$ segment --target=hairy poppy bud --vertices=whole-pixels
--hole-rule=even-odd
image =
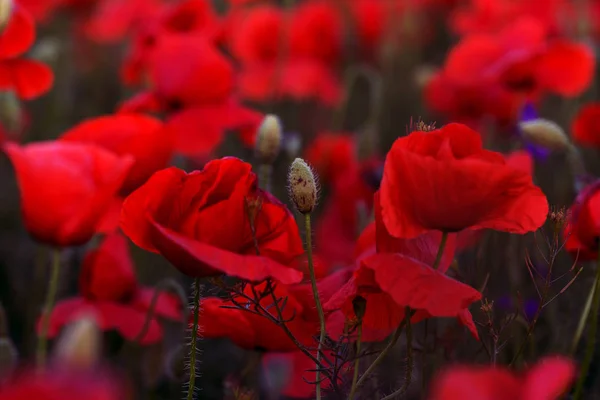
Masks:
[[[258,129],[255,151],[256,156],[260,163],[265,164],[272,164],[278,155],[280,150],[282,139],[282,126],[281,122],[277,116],[270,114],[266,115]]]
[[[58,362],[74,367],[84,369],[92,367],[99,360],[101,341],[101,333],[97,325],[96,320],[93,315],[86,315],[69,325],[66,330],[61,336],[55,350],[54,355]]]
[[[300,213],[305,214],[312,212],[317,202],[317,181],[314,173],[308,164],[302,158],[296,158],[291,165],[288,177],[289,190],[289,194],[295,206]]]
[[[525,139],[534,144],[550,150],[564,150],[570,147],[570,143],[569,139],[561,127],[554,122],[543,119],[533,119],[535,120],[524,121],[520,122],[519,127]]]
[[[4,29],[7,25],[11,17],[13,9],[13,0],[0,0],[0,31]]]

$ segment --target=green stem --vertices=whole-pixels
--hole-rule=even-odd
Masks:
[[[200,278],[196,278],[194,285],[195,292],[194,293],[194,300],[193,323],[191,334],[190,355],[190,372],[188,390],[187,400],[192,400],[194,392],[195,385],[196,371],[196,356],[197,350],[196,346],[197,340],[199,320],[199,313],[200,305],[199,307],[200,297]]]
[[[576,351],[580,340],[582,336],[587,322],[589,318],[589,315],[596,290],[597,290],[595,281],[590,290],[584,307],[578,324],[577,329],[572,342],[571,349],[571,355],[573,355]]]
[[[270,192],[271,190],[271,184],[273,168],[271,164],[260,164],[259,167],[259,183],[261,188],[266,191]]]
[[[448,237],[448,233],[443,231],[442,235],[436,258],[432,267],[435,271],[436,270],[438,269],[442,259]]]
[[[58,287],[61,263],[61,254],[59,249],[54,249],[52,258],[51,275],[47,291],[41,325],[40,333],[38,337],[36,355],[38,368],[42,369],[45,367],[47,355],[47,339],[49,328],[51,314],[55,304]]]
[[[356,351],[355,357],[353,377],[351,389],[350,393],[349,398],[351,400],[356,392],[360,362],[361,341],[362,339],[362,322],[361,320],[357,328],[357,332]]]
[[[600,253],[599,251],[594,288],[595,295],[593,299],[590,320],[588,335],[588,340],[583,362],[582,362],[576,387],[573,399],[576,400],[580,399],[583,395],[583,386],[588,374],[591,362],[593,358],[596,342],[598,319],[598,315],[600,311],[600,296],[598,295],[600,290]]]
[[[308,262],[311,284],[314,298],[320,322],[320,334],[316,358],[317,360],[316,383],[316,399],[321,400],[320,364],[321,351],[325,338],[326,331],[325,322],[325,318],[322,306],[320,300],[317,286],[312,254],[312,242],[311,217],[309,212],[305,216],[306,243]]]

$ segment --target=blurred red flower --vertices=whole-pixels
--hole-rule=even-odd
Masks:
[[[574,361],[561,357],[546,357],[530,368],[525,373],[518,375],[509,370],[496,367],[457,366],[451,367],[441,373],[434,382],[429,400],[458,400],[467,399],[490,400],[509,399],[546,400],[553,400],[561,397],[570,387],[577,371]]]
[[[87,143],[95,144],[119,155],[131,155],[134,159],[134,163],[120,193],[127,194],[139,187],[155,172],[167,166],[173,151],[173,137],[165,134],[162,122],[155,118],[141,114],[132,113],[102,116],[86,120],[65,132],[59,139],[61,141]]]
[[[228,157],[209,162],[202,171],[195,171],[189,174],[176,168],[170,168],[157,172],[148,181],[125,200],[121,216],[121,227],[134,243],[147,250],[161,254],[182,272],[190,276],[199,277],[226,274],[253,281],[260,281],[272,277],[284,283],[293,283],[302,280],[302,273],[286,266],[303,253],[303,247],[294,218],[284,205],[268,193],[257,188],[257,178],[250,165],[236,158]]]
[[[600,103],[596,102],[585,104],[580,110],[573,121],[571,130],[573,139],[581,144],[593,147],[600,147]]]
[[[123,105],[121,111],[156,111],[157,108],[168,113],[164,134],[174,136],[176,152],[189,156],[209,156],[222,140],[224,133],[228,130],[240,130],[246,145],[253,145],[255,132],[263,117],[260,113],[243,106],[233,98],[234,78],[233,68],[227,59],[208,41],[197,37],[177,37],[163,40],[156,46],[149,68],[153,90],[145,95],[137,96]]]
[[[99,328],[103,330],[117,330],[126,340],[133,340],[142,334],[156,289],[139,286],[136,279],[133,262],[130,256],[126,239],[119,232],[106,237],[98,248],[85,254],[79,279],[80,296],[62,300],[57,303],[50,316],[49,337],[54,338],[63,327],[87,314],[92,314],[96,318]],[[183,320],[182,306],[178,298],[171,294],[159,293],[155,306],[145,334],[140,338],[140,343],[145,345],[157,342],[162,339],[162,330],[157,317],[161,317],[177,320]]]
[[[134,160],[129,156],[118,156],[95,145],[61,142],[42,142],[23,146],[11,143],[5,144],[4,148],[14,167],[21,194],[21,207],[26,228],[33,237],[40,242],[60,247],[81,245],[87,242],[98,230],[98,225],[126,178]]]
[[[542,191],[533,184],[531,176],[520,169],[508,165],[501,154],[483,149],[480,134],[461,124],[450,124],[430,132],[415,131],[407,136],[396,140],[386,158],[380,196],[383,220],[390,235],[400,238],[413,238],[430,230],[439,230],[447,232],[457,232],[467,228],[476,229],[485,228],[521,234],[536,230],[545,222],[548,211],[548,202]]]
[[[54,78],[52,71],[47,65],[35,60],[21,58],[35,42],[35,29],[34,22],[28,11],[17,3],[13,9],[8,24],[0,34],[0,90],[13,90],[20,99],[32,99],[45,93],[51,88]]]
[[[355,137],[349,134],[344,133],[320,132],[305,150],[305,159],[316,169],[321,183],[333,183],[342,176],[357,163],[356,144]]]
[[[576,258],[581,261],[589,261],[598,259],[598,253],[600,237],[600,180],[583,189],[569,210],[568,215],[568,219],[564,234],[566,239],[565,248]]]
[[[41,373],[37,371],[25,371],[12,378],[3,386],[0,392],[0,400],[29,400],[33,399],[56,400],[123,400],[124,392],[119,384],[108,376],[96,373],[92,375],[71,371],[53,370],[49,372]]]
[[[592,80],[595,63],[595,59],[591,50],[585,45],[564,40],[549,40],[546,28],[537,19],[522,17],[517,20],[497,34],[476,34],[465,37],[451,50],[447,58],[444,70],[451,80],[460,83],[487,82],[491,85],[498,83],[514,93],[535,96],[541,93],[549,92],[569,97],[577,96],[588,87]]]

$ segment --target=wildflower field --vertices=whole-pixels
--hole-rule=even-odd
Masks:
[[[600,0],[0,0],[0,400],[271,400],[288,399],[345,400],[575,400],[600,399],[600,70],[596,54],[600,47]]]

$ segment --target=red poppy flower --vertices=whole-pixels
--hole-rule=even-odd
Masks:
[[[232,52],[242,64],[251,64],[261,62],[275,62],[279,56],[281,45],[281,35],[285,35],[283,20],[283,14],[280,8],[270,5],[259,5],[243,13],[232,29],[231,46]]]
[[[289,51],[291,57],[299,57],[317,60],[328,66],[335,65],[339,60],[342,48],[343,36],[343,26],[342,17],[334,4],[324,1],[312,1],[302,3],[295,8],[290,25]]]
[[[598,248],[600,240],[600,182],[595,182],[581,191],[568,213],[569,217],[565,232],[566,241],[565,248],[575,257],[579,260],[584,261],[596,260],[598,257]]]
[[[105,43],[111,43],[116,42],[124,38],[138,24],[147,19],[156,18],[156,16],[161,10],[162,3],[158,0],[131,0],[127,1],[115,0],[102,0],[98,5],[94,11],[92,16],[85,22],[85,30],[87,35],[92,39],[98,42]]]
[[[496,400],[508,398],[515,399],[542,400],[553,400],[561,397],[570,387],[575,377],[576,368],[574,362],[568,359],[560,357],[548,357],[543,359],[523,374],[517,375],[511,371],[495,367],[454,366],[444,371],[435,379],[429,400],[458,400],[465,399]]]
[[[600,103],[589,103],[582,107],[579,111],[573,122],[571,131],[572,133],[573,139],[582,144],[594,147],[600,147]]]
[[[263,117],[262,114],[242,106],[232,97],[234,81],[233,68],[224,56],[211,44],[201,38],[193,37],[176,37],[169,40],[165,39],[156,47],[152,62],[149,67],[152,82],[154,87],[152,93],[145,96],[136,96],[131,103],[125,103],[120,111],[137,112],[154,110],[158,107],[169,113],[165,126],[166,134],[174,136],[176,152],[189,156],[202,156],[210,154],[222,140],[223,134],[228,130],[241,130],[242,137],[253,146],[255,132]]]
[[[94,145],[60,142],[41,142],[22,147],[8,142],[4,148],[15,169],[21,194],[21,206],[25,224],[30,234],[41,242],[56,246],[74,246],[86,243],[97,231],[101,218],[125,180],[134,160],[129,156],[118,156]]]
[[[266,102],[274,96],[278,98],[283,97],[298,101],[309,100],[317,100],[327,105],[336,105],[341,97],[341,85],[335,74],[328,68],[318,61],[306,58],[285,61],[284,65],[280,67],[277,62],[267,63],[258,63],[250,65],[246,65],[240,73],[239,80],[239,90],[242,97],[246,99],[258,102]]]
[[[8,24],[0,34],[0,90],[13,90],[20,99],[30,99],[40,96],[49,90],[53,82],[53,74],[49,67],[44,64],[34,60],[20,58],[32,45],[35,39],[35,26],[31,16],[20,4],[15,4]]]
[[[50,316],[49,337],[55,337],[63,327],[87,313],[94,315],[101,330],[117,330],[126,340],[135,340],[143,331],[154,294],[154,289],[139,286],[136,279],[133,262],[129,254],[127,242],[123,236],[117,233],[106,237],[99,248],[88,253],[84,258],[79,281],[80,296],[59,301]],[[161,293],[158,297],[146,334],[140,340],[140,344],[149,344],[159,341],[162,337],[162,330],[156,316],[180,321],[183,317],[179,299],[170,294]]]
[[[355,138],[351,135],[340,133],[323,132],[318,134],[314,140],[308,147],[305,152],[305,158],[311,165],[315,167],[322,182],[333,182],[346,173],[346,171],[356,164],[356,157],[357,159]]]
[[[523,171],[508,165],[501,154],[484,150],[478,133],[461,124],[450,124],[430,132],[417,131],[396,140],[386,158],[381,189],[381,201],[383,220],[390,235],[401,238],[413,238],[430,230],[439,230],[447,232],[457,232],[466,228],[477,229],[485,228],[521,234],[536,230],[545,222],[548,211],[548,202],[541,190],[533,184],[531,176]]]
[[[369,57],[376,55],[376,51],[379,50],[380,42],[385,32],[387,22],[386,11],[386,4],[380,1],[360,0],[354,0],[350,5],[352,14],[355,20],[356,26],[356,32],[361,48],[365,54]]]
[[[450,51],[445,66],[445,71],[453,81],[463,83],[482,81],[498,82],[511,91],[535,96],[541,92],[550,92],[569,97],[576,96],[588,87],[593,76],[595,61],[592,51],[582,44],[559,40],[553,41],[547,40],[547,31],[537,20],[525,17],[519,19],[497,35],[472,35],[465,38]]]
[[[160,253],[185,274],[197,277],[227,274],[254,281],[260,281],[272,277],[284,283],[299,282],[302,278],[302,273],[284,266],[303,253],[302,244],[294,218],[284,205],[269,194],[257,188],[257,178],[250,165],[236,158],[224,158],[209,162],[202,171],[196,171],[188,174],[176,168],[168,168],[153,175],[148,181],[125,200],[121,217],[121,228],[137,245],[149,251]],[[251,217],[255,230],[254,239],[251,227]]]
[[[135,161],[121,192],[127,194],[141,185],[155,172],[167,166],[173,152],[173,138],[164,132],[162,121],[142,114],[120,114],[98,117],[87,120],[74,127],[63,134],[59,140],[95,144],[120,155],[130,154]]]
[[[529,152],[525,150],[519,150],[511,153],[506,156],[506,161],[507,165],[511,166],[517,169],[521,170],[529,175],[533,176],[534,172],[534,162],[533,158]]]
[[[27,400],[34,399],[57,400],[122,400],[124,394],[119,384],[109,376],[97,373],[90,375],[73,371],[53,370],[43,373],[36,371],[27,371],[20,373],[5,384],[0,392],[0,400]]]
[[[32,17],[37,21],[43,22],[47,21],[52,14],[58,6],[58,0],[18,0],[19,5],[28,11]]]

